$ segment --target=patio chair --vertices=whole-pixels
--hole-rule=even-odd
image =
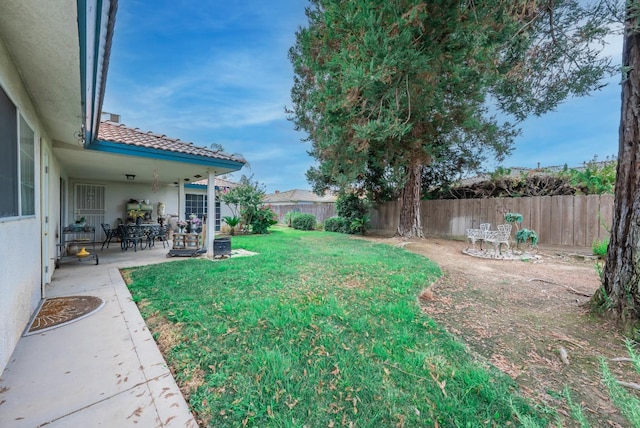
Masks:
[[[483,249],[482,246],[483,242],[485,239],[484,238],[489,230],[490,232],[491,224],[489,223],[483,223],[479,225],[481,232],[480,243],[480,247],[481,251]]]
[[[484,238],[484,231],[480,229],[468,229],[466,230],[467,240],[467,241],[472,243],[472,247],[475,251],[475,245],[476,241],[480,240],[482,244],[482,242]],[[469,245],[468,244],[467,249],[468,250],[469,249]]]
[[[149,241],[148,245],[153,247],[156,241],[161,241],[164,249],[168,240],[168,233],[169,229],[168,226],[161,226],[156,228],[151,229],[149,237]]]
[[[165,242],[168,247],[169,243],[168,244],[169,237],[169,227],[167,226],[162,226],[159,233],[157,238],[155,238],[163,243],[163,248],[165,248]]]
[[[107,250],[109,247],[109,245],[112,239],[121,237],[120,236],[120,234],[119,229],[112,229],[110,225],[109,224],[101,223],[101,226],[105,234],[105,238],[102,244],[102,248],[100,249],[104,249],[105,243],[107,246]]]
[[[508,252],[510,249],[510,234],[512,226],[508,224],[497,225],[498,231],[487,231],[485,237],[485,241],[492,243],[494,247],[494,255],[502,254],[502,245],[505,245]]]
[[[147,237],[142,228],[134,225],[120,225],[119,228],[121,235],[121,250],[124,251],[128,250],[131,246],[136,252],[139,243],[141,250],[144,250],[147,242]]]

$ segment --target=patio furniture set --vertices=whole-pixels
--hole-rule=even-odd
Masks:
[[[482,245],[484,241],[493,244],[494,254],[502,254],[502,245],[506,246],[508,252],[510,249],[510,236],[512,228],[512,224],[503,224],[497,225],[497,230],[491,230],[491,225],[487,223],[480,224],[480,229],[467,229],[466,233],[468,242],[471,242],[472,248],[474,251],[476,241],[480,241],[480,250],[483,251]]]
[[[138,245],[142,251],[143,249],[154,246],[156,241],[161,241],[164,248],[168,239],[168,226],[162,226],[158,224],[123,225],[119,225],[117,229],[113,229],[107,224],[101,224],[105,234],[105,239],[102,244],[102,250],[106,243],[107,249],[112,240],[116,239],[120,240],[121,250],[125,251],[132,247],[137,252]]]

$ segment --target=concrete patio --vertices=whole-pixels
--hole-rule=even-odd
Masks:
[[[52,281],[47,287],[46,296],[92,295],[102,298],[105,303],[101,309],[84,319],[44,332],[21,337],[8,365],[0,377],[0,427],[159,427],[198,427],[161,354],[145,324],[119,272],[120,268],[186,259],[165,257],[169,249],[160,244],[142,251],[121,251],[117,242],[108,249],[100,250],[98,245],[99,264],[89,261],[63,263],[55,272]]]

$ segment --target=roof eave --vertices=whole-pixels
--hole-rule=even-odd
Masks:
[[[106,79],[112,43],[118,0],[77,0],[78,10],[78,26],[80,42],[81,93],[82,101],[85,146],[97,138],[101,111],[106,85]]]
[[[247,161],[234,159],[222,159],[172,151],[132,145],[102,140],[96,140],[87,146],[88,149],[107,153],[131,156],[135,156],[147,159],[153,159],[165,161],[186,163],[191,164],[200,165],[212,168],[222,168],[234,170],[240,170]]]

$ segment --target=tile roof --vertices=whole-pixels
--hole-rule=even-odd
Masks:
[[[205,147],[197,146],[190,142],[185,142],[178,139],[169,138],[165,135],[156,134],[151,132],[144,132],[137,128],[131,128],[119,123],[115,123],[110,121],[102,121],[100,124],[98,138],[100,140],[135,146],[193,155],[245,163],[247,162],[241,155],[230,155],[225,153],[212,150]]]
[[[328,203],[336,201],[337,197],[331,194],[325,194],[324,196],[320,196],[312,192],[307,190],[294,189],[288,191],[275,193],[266,195],[263,198],[263,202],[268,203],[272,203],[293,202],[291,203],[303,202]]]

